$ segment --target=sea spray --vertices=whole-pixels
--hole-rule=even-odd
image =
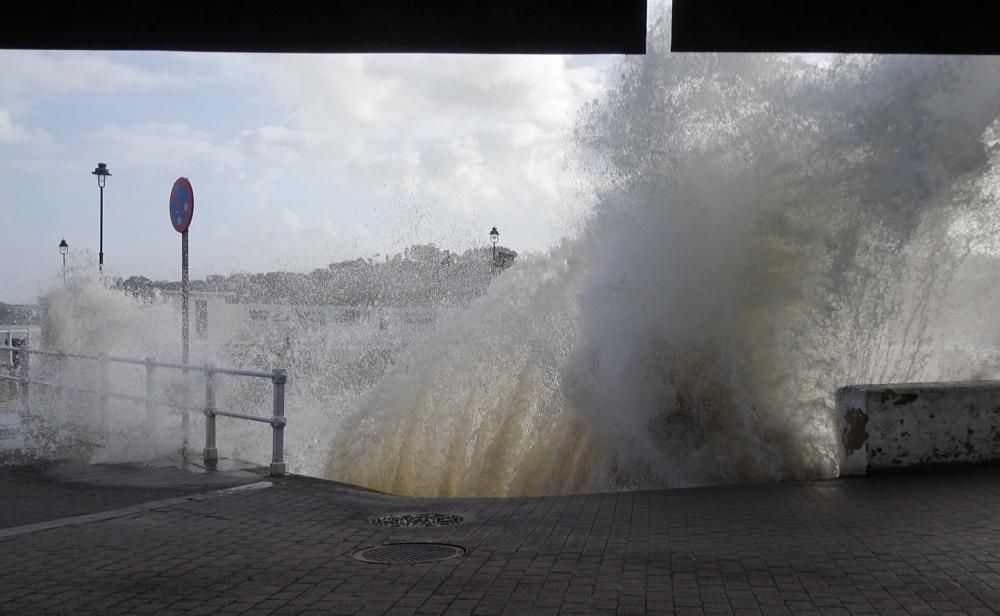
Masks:
[[[33,432],[31,448],[58,456],[69,448],[95,462],[152,460],[180,454],[186,438],[182,426],[183,407],[188,409],[187,456],[199,456],[203,445],[204,365],[267,371],[275,367],[286,368],[291,376],[285,392],[288,417],[286,456],[291,472],[318,475],[325,469],[334,420],[355,408],[359,395],[378,381],[394,354],[417,338],[433,323],[434,310],[404,310],[402,316],[390,309],[347,306],[292,306],[276,304],[228,304],[220,297],[209,306],[216,325],[205,339],[192,335],[191,370],[186,376],[177,369],[155,368],[153,397],[156,401],[151,415],[145,404],[147,375],[145,366],[109,363],[109,390],[139,399],[111,396],[105,413],[101,412],[99,363],[91,360],[33,356],[32,376],[69,388],[32,386]],[[148,357],[171,363],[180,362],[180,315],[178,298],[152,290],[137,295],[87,269],[72,270],[68,288],[52,290],[43,296],[43,339],[40,346],[50,349],[142,359]],[[269,429],[261,424],[221,417],[217,419],[218,445],[223,456],[261,464],[271,458]],[[271,384],[269,380],[219,375],[214,379],[217,409],[266,416],[271,414]]]
[[[591,433],[569,405],[561,374],[579,338],[577,290],[588,264],[572,256],[573,247],[567,244],[546,256],[524,259],[494,281],[487,295],[446,319],[430,338],[402,353],[394,369],[367,398],[356,414],[336,427],[328,476],[398,493],[450,495],[489,495],[530,494],[586,490],[600,483],[609,470]]]
[[[841,57],[824,64],[795,57],[666,54],[660,32],[645,57],[627,60],[619,86],[584,112],[578,135],[608,169],[598,206],[584,233],[547,259],[574,263],[573,274],[557,281],[558,293],[541,282],[547,258],[518,265],[462,317],[413,350],[335,437],[330,474],[377,488],[415,494],[523,494],[837,476],[840,461],[839,424],[832,405],[835,388],[850,383],[925,380],[981,375],[983,367],[964,360],[949,364],[942,360],[948,291],[971,248],[957,221],[988,214],[995,146],[989,144],[1000,99],[1000,65],[990,59]],[[526,395],[524,384],[538,369],[552,374],[554,396]],[[586,443],[588,455],[565,457],[563,444],[570,435]],[[532,426],[544,419],[566,433]],[[546,482],[525,483],[522,477],[546,477]]]
[[[582,295],[582,343],[568,374],[586,386],[574,400],[579,411],[604,435],[640,485],[656,486],[837,475],[840,451],[831,394],[847,383],[940,379],[938,326],[949,317],[941,311],[949,284],[969,249],[951,224],[958,212],[981,210],[988,205],[975,181],[990,167],[983,136],[994,123],[1000,88],[997,62],[948,58],[838,58],[825,67],[788,57],[673,56],[652,45],[650,55],[629,65],[619,88],[591,110],[582,132],[614,168],[608,197],[594,219],[588,246],[602,250]],[[622,414],[635,424],[622,431]],[[970,373],[967,367],[952,366],[952,373]]]
[[[991,311],[968,308],[993,296],[995,249],[1000,65],[991,58],[670,55],[664,23],[652,30],[647,56],[625,59],[615,87],[581,112],[576,139],[600,174],[596,207],[579,233],[545,255],[522,256],[472,303],[435,310],[434,318],[419,327],[369,306],[360,322],[248,321],[196,351],[197,361],[258,368],[280,365],[290,370],[288,448],[291,469],[400,493],[427,495],[518,495],[836,476],[840,460],[839,427],[832,405],[835,388],[850,383],[997,377],[998,330],[988,324]],[[46,323],[57,345],[97,345],[108,352],[174,357],[179,321],[175,306],[163,298],[147,303],[97,285],[52,292]],[[268,439],[258,426],[227,423],[219,427],[222,455],[266,461]],[[223,387],[219,405],[266,413],[267,385]],[[177,421],[161,425],[157,451],[177,442]],[[104,446],[104,459],[141,455]],[[128,418],[138,410],[122,403],[117,412]]]
[[[120,398],[107,399],[106,408],[102,408],[102,390],[135,397],[146,396],[144,366],[109,364],[105,382],[100,362],[86,359],[35,355],[31,357],[31,376],[57,386],[31,385],[32,412],[37,416],[29,424],[31,449],[59,457],[67,447],[79,454],[82,446],[94,463],[153,459],[174,454],[181,447],[180,416],[164,405],[150,416],[142,404],[122,402]],[[75,268],[71,273],[70,286],[50,291],[42,299],[43,320],[42,339],[32,346],[75,353],[139,358],[157,357],[171,362],[177,357],[167,349],[179,348],[180,314],[167,303],[141,300],[108,287],[97,274]],[[180,372],[159,371],[156,398],[171,404],[192,403]]]

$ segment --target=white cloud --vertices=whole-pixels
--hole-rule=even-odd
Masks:
[[[227,235],[222,242],[227,246],[226,254],[213,254],[211,267],[220,271],[236,271],[240,270],[265,271],[276,268],[294,271],[307,271],[337,261],[356,257],[359,249],[360,230],[338,226],[333,220],[323,217],[311,220],[304,219],[287,208],[281,208],[273,219],[256,218],[254,223],[242,221],[239,233]],[[220,238],[227,234],[219,233]]]
[[[282,223],[288,227],[293,232],[297,231],[301,226],[300,217],[290,210],[286,208],[281,208],[280,213]]]
[[[178,76],[165,72],[152,72],[117,60],[106,53],[77,51],[71,52],[0,50],[0,97],[59,95],[86,92],[108,94],[126,91],[145,91],[170,87],[185,86],[185,81]]]
[[[0,144],[47,144],[52,142],[50,135],[45,131],[41,129],[32,130],[19,125],[14,122],[9,111],[7,109],[0,107]]]
[[[117,158],[137,167],[176,170],[188,170],[194,167],[204,167],[217,172],[236,170],[244,164],[245,158],[241,149],[234,144],[225,142],[205,132],[192,129],[180,123],[147,122],[142,124],[128,126],[110,125],[99,128],[90,137],[95,151],[114,152]]]
[[[155,276],[174,275],[174,239],[165,223],[165,194],[175,176],[191,176],[199,196],[198,237],[217,240],[197,244],[199,268],[268,270],[285,260],[306,269],[336,260],[400,251],[409,244],[433,242],[444,248],[462,249],[485,240],[489,227],[498,224],[510,246],[520,250],[540,249],[558,240],[572,215],[581,184],[565,163],[577,110],[602,92],[607,58],[417,55],[334,56],[0,51],[0,143],[13,144],[1,166],[10,177],[27,169],[40,182],[59,177],[31,196],[57,214],[60,236],[96,253],[93,217],[67,205],[96,189],[89,171],[97,160],[106,160],[115,172],[108,205],[115,214],[104,229],[115,268]],[[169,96],[146,96],[176,88],[195,88],[206,105],[175,109]],[[66,112],[97,104],[107,125],[75,122]],[[50,141],[49,131],[60,139],[39,156],[26,146]],[[34,275],[48,266],[40,255]],[[24,221],[36,215],[24,210]]]
[[[556,241],[557,237],[541,237],[541,220],[567,215],[565,187],[578,185],[564,161],[579,106],[599,95],[605,85],[602,58],[586,61],[555,56],[360,55],[318,56],[283,55],[252,57],[227,55],[219,59],[219,70],[243,82],[258,82],[287,113],[287,122],[246,131],[237,142],[247,159],[268,165],[293,165],[304,171],[332,177],[378,199],[390,199],[401,190],[414,193],[423,203],[436,203],[437,216],[477,212],[494,218],[512,212],[525,223],[535,247]]]
[[[236,145],[244,151],[246,155],[266,164],[273,164],[294,165],[300,163],[303,157],[308,155],[315,145],[313,140],[308,132],[300,130],[295,130],[285,126],[266,125],[259,128],[244,131],[236,141]]]

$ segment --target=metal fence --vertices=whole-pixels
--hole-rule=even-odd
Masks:
[[[0,326],[0,340],[5,347],[25,346],[29,346],[32,330],[29,329],[15,328]],[[8,353],[8,366],[14,366],[14,353],[12,351]]]
[[[284,411],[285,386],[288,376],[284,369],[274,369],[268,372],[264,371],[222,368],[211,365],[200,366],[159,361],[149,357],[142,359],[112,356],[104,353],[97,354],[36,349],[26,346],[0,345],[0,351],[8,351],[11,355],[11,366],[18,365],[17,375],[0,375],[0,380],[17,382],[22,409],[28,415],[31,410],[31,386],[35,385],[93,394],[98,397],[101,426],[106,426],[109,400],[113,398],[126,400],[145,404],[147,414],[152,420],[158,406],[182,410],[182,427],[186,449],[190,423],[189,413],[192,407],[154,398],[157,369],[179,370],[188,373],[203,373],[205,380],[205,443],[203,454],[206,464],[213,468],[219,459],[216,441],[216,416],[223,416],[270,424],[272,429],[272,457],[270,473],[278,476],[286,474],[286,464],[283,457],[284,441],[284,428],[287,422]],[[219,375],[227,375],[269,379],[272,383],[273,394],[272,413],[270,417],[223,411],[216,408],[214,378]],[[31,355],[92,361],[98,362],[99,385],[97,390],[31,378]],[[145,366],[146,382],[146,396],[138,396],[112,391],[108,367],[113,363]]]
[[[32,329],[16,326],[4,325],[0,327],[0,343],[8,348],[13,347],[29,346],[32,334],[34,333]],[[0,403],[6,402],[16,395],[16,387],[15,383],[8,381],[5,387],[0,390]],[[16,367],[15,363],[15,359],[19,360],[13,351],[6,352],[6,360],[4,366],[7,375],[13,375]]]

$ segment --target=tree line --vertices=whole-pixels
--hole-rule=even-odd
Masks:
[[[505,247],[497,247],[495,260],[491,248],[472,248],[460,254],[438,248],[432,244],[418,244],[392,255],[376,255],[368,259],[360,258],[333,263],[307,273],[282,271],[254,273],[211,274],[200,280],[190,280],[190,290],[195,293],[213,293],[225,295],[228,301],[235,303],[263,303],[368,306],[418,306],[462,305],[483,294],[492,278],[513,264],[518,253]],[[116,287],[152,303],[159,294],[172,294],[181,292],[181,281],[152,280],[142,276],[115,279]]]

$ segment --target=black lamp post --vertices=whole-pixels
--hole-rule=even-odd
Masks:
[[[495,225],[491,230],[489,235],[493,246],[493,262],[496,266],[496,247],[499,237],[499,233]]]
[[[112,176],[108,169],[106,163],[100,162],[92,173],[97,176],[98,185],[100,190],[100,233],[99,256],[99,271],[103,271],[104,254],[103,251],[103,189],[106,183],[106,178]]]
[[[62,268],[64,288],[66,284],[66,256],[69,250],[69,246],[65,239],[62,239],[58,246],[60,253],[62,257]]]

